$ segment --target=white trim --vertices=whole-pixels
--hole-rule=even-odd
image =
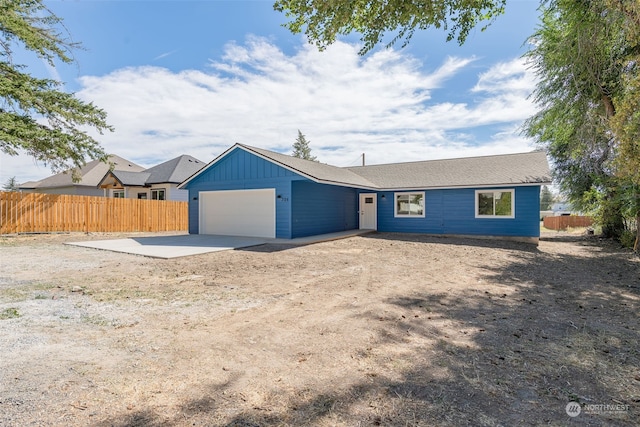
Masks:
[[[394,214],[394,218],[425,218],[426,212],[426,196],[425,191],[415,191],[411,192],[393,192]],[[397,211],[397,196],[402,196],[405,195],[421,195],[423,203],[422,210],[422,215],[414,214],[399,214]]]
[[[167,191],[165,187],[158,187],[156,188],[151,188],[149,192],[149,196],[151,200],[155,200],[164,201],[168,200],[167,195]],[[153,194],[154,192],[159,193],[161,190],[164,194],[164,196],[162,199],[158,198],[154,199],[153,196]]]
[[[475,190],[474,194],[475,200],[474,204],[475,206],[474,215],[475,213],[475,218],[482,219],[515,219],[515,189],[511,188],[493,188],[494,191],[481,190]],[[494,215],[481,215],[478,213],[479,207],[479,199],[478,195],[481,193],[490,193],[490,192],[494,193],[498,192],[507,193],[505,192],[511,193],[511,215],[495,215],[495,195],[494,198]]]
[[[500,188],[511,189],[517,187],[519,187],[550,185],[551,181],[547,183],[520,183],[516,184],[512,183],[496,184],[470,185],[452,186],[417,187],[380,188],[376,188],[376,191],[381,192],[413,192],[437,190],[472,189],[495,189],[500,190]]]
[[[359,214],[359,218],[358,223],[359,229],[368,229],[377,230],[377,193],[359,193],[359,208],[358,212]],[[363,216],[365,216],[365,212],[366,198],[370,198],[369,197],[373,199],[373,202],[371,208],[373,211],[372,215],[373,221],[373,227],[363,227],[362,220]]]

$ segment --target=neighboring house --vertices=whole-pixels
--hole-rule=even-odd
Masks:
[[[188,201],[188,191],[176,187],[191,175],[198,172],[205,164],[201,161],[189,155],[182,155],[178,157],[150,168],[139,171],[117,170],[107,171],[103,176],[98,185],[107,197],[183,201]]]
[[[189,233],[194,234],[213,234],[286,238],[293,238],[360,228],[390,232],[409,232],[445,235],[498,236],[533,242],[538,242],[540,230],[540,186],[552,182],[546,156],[543,152],[340,168],[241,144],[235,144],[178,187],[189,190]]]
[[[577,215],[581,215],[581,213],[574,210],[571,203],[565,201],[561,201],[553,204],[550,210],[553,212],[553,216],[562,216]]]
[[[85,196],[104,196],[104,191],[97,186],[113,164],[114,170],[126,172],[139,172],[144,170],[144,168],[130,161],[115,155],[110,155],[106,163],[98,160],[94,160],[89,162],[78,171],[81,179],[78,183],[73,183],[71,171],[63,172],[38,181],[32,181],[24,183],[19,186],[19,190],[26,192],[53,194],[84,195]]]

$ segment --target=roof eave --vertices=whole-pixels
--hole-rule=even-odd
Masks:
[[[234,149],[242,146],[237,143],[230,147],[207,164],[198,171],[190,176],[177,187],[179,189],[184,189],[184,187],[207,170],[212,166],[223,158]]]
[[[534,186],[547,185],[553,183],[550,181],[542,181],[538,182],[505,183],[483,184],[468,184],[444,186],[423,186],[401,187],[381,187],[376,190],[379,191],[401,191],[424,190],[438,190],[455,189],[478,188],[494,188],[498,187],[502,188],[509,187],[515,187]]]

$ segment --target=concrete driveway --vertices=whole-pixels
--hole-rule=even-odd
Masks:
[[[294,239],[276,239],[249,237],[214,235],[194,235],[186,234],[182,235],[160,236],[140,237],[119,239],[73,242],[64,243],[69,245],[85,247],[165,259],[194,255],[226,250],[238,249],[270,243],[279,244],[308,244],[323,241],[339,239],[371,232],[371,230],[350,230],[346,231]]]
[[[264,244],[270,239],[246,237],[211,235],[187,235],[139,237],[120,239],[74,242],[66,244],[78,246],[146,256],[150,257],[167,259],[212,252],[242,248]]]

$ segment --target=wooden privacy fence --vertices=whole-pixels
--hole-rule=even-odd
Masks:
[[[108,198],[100,197],[9,192],[0,192],[0,234],[39,232],[131,232],[184,231],[188,230],[188,202]]]
[[[581,227],[586,227],[591,226],[593,222],[592,218],[584,216],[548,216],[543,219],[543,224],[545,228],[555,230],[563,230],[568,228]]]

